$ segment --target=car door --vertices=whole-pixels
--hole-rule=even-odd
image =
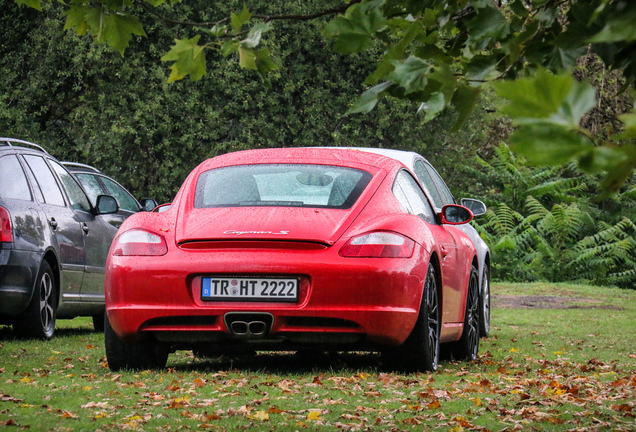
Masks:
[[[117,182],[105,176],[100,176],[99,178],[104,186],[106,191],[105,194],[115,197],[119,205],[119,209],[118,214],[125,218],[126,218],[142,210],[141,206],[133,196]]]
[[[84,245],[84,233],[82,229],[82,222],[76,211],[68,205],[60,185],[44,157],[33,155],[23,155],[24,159],[29,167],[29,176],[33,178],[35,184],[36,196],[46,216],[48,226],[57,242],[62,276],[61,284],[62,300],[71,302],[79,300],[83,281],[86,258],[86,253]]]
[[[96,303],[104,303],[104,287],[105,265],[111,243],[118,229],[106,221],[102,216],[94,215],[88,198],[74,177],[60,164],[50,159],[51,165],[59,178],[64,190],[82,228],[84,244],[86,252],[84,275],[80,296],[81,302]]]
[[[418,182],[404,169],[397,175],[396,184],[401,190],[405,198],[401,198],[395,193],[399,201],[406,199],[408,203],[405,206],[410,213],[420,216],[427,222],[440,247],[440,259],[442,278],[442,338],[446,329],[453,331],[453,325],[462,321],[463,317],[463,307],[465,289],[464,284],[465,271],[469,258],[466,253],[467,248],[461,234],[452,226],[443,225],[438,223],[434,215],[432,206]]]
[[[101,181],[101,176],[90,173],[85,173],[75,173],[75,176],[81,184],[88,196],[93,206],[96,205],[97,196],[105,194],[112,195],[117,199],[115,195],[106,190],[106,189]],[[126,211],[122,211],[120,206],[120,210],[116,213],[101,216],[102,219],[118,229],[127,217],[133,213]]]

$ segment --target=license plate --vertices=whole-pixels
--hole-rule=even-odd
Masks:
[[[248,278],[216,277],[204,277],[202,280],[202,287],[201,296],[202,300],[246,301],[263,301],[286,302],[295,302],[298,298],[298,280],[291,278]]]

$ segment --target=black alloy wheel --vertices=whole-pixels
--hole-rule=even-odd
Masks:
[[[464,322],[462,335],[459,341],[453,343],[453,356],[458,360],[476,360],[478,356],[479,344],[480,337],[479,332],[479,288],[478,273],[474,265],[471,270],[467,295]]]
[[[490,268],[485,264],[482,280],[482,284],[479,299],[479,333],[481,337],[488,337],[490,332],[491,310],[490,285]]]
[[[57,303],[57,290],[53,272],[50,265],[47,261],[43,261],[41,265],[37,276],[35,288],[32,298],[24,314],[14,323],[14,331],[21,337],[47,340],[51,339],[55,331]]]
[[[439,297],[434,267],[429,263],[426,280],[423,292],[423,297],[417,321],[411,334],[402,345],[394,349],[390,349],[383,352],[383,358],[389,368],[410,371],[433,371],[437,370],[440,354],[441,314],[439,304]]]

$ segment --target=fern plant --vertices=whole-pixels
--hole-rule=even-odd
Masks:
[[[601,202],[596,201],[596,178],[580,172],[573,166],[562,168],[529,168],[504,145],[498,147],[492,161],[478,160],[483,171],[473,173],[484,185],[487,177],[493,187],[487,200],[489,211],[484,217],[474,222],[475,227],[490,247],[492,255],[492,274],[495,279],[514,281],[547,280],[552,281],[586,280],[596,284],[636,288],[636,175],[627,182],[621,191]]]
[[[539,258],[536,248],[539,242],[539,233],[528,218],[510,208],[506,204],[502,204],[489,211],[483,218],[481,224],[475,222],[474,226],[489,246],[492,254],[492,276],[497,279],[511,281],[517,281],[540,280],[540,273],[536,269]]]
[[[636,223],[624,216],[618,223],[611,225],[603,222],[599,223],[601,230],[593,236],[589,236],[578,242],[572,250],[570,262],[565,266],[581,277],[601,285],[615,285],[628,288],[636,288]]]

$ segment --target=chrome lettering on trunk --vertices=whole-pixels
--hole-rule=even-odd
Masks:
[[[244,231],[228,230],[223,233],[226,234],[234,234],[238,236],[240,236],[246,234],[260,234],[281,235],[285,235],[289,234],[289,231],[286,231],[282,230],[278,232],[266,231]]]

